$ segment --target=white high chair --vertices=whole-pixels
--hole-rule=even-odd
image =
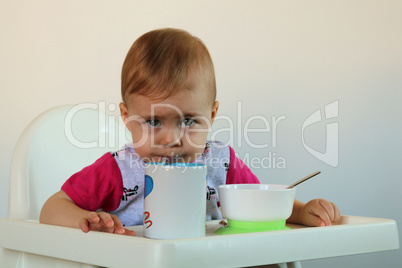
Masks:
[[[10,183],[8,218],[23,220],[38,220],[41,208],[47,199],[53,194],[60,190],[63,183],[74,173],[93,162],[106,152],[118,150],[119,146],[127,142],[125,128],[118,116],[109,115],[106,109],[99,109],[100,104],[85,103],[77,105],[66,105],[53,108],[44,112],[34,119],[26,128],[20,138],[14,151],[11,168]],[[25,256],[21,252],[19,264]]]
[[[106,152],[119,149],[116,139],[115,123],[120,119],[107,115],[105,111],[97,109],[97,105],[88,103],[74,106],[70,105],[60,106],[46,111],[40,115],[26,128],[18,142],[14,152],[11,169],[8,218],[17,219],[39,219],[40,210],[44,203],[51,195],[59,190],[64,181],[74,173],[93,162]],[[112,124],[108,125],[110,120]]]
[[[340,222],[334,226],[312,228],[296,225],[288,225],[292,230],[220,236],[213,233],[220,226],[218,221],[207,222],[207,231],[205,237],[190,239],[158,240],[143,238],[141,225],[132,227],[137,233],[137,237],[132,237],[96,232],[83,233],[80,229],[38,224],[39,213],[43,204],[53,193],[57,192],[68,177],[93,162],[106,152],[117,150],[128,141],[125,127],[118,117],[110,115],[95,104],[81,104],[56,107],[41,114],[25,129],[15,149],[11,168],[8,218],[0,220],[0,267],[71,267],[211,267],[241,267],[281,263],[278,267],[301,267],[297,261],[398,249],[399,241],[396,222],[392,220],[349,216],[343,216]]]

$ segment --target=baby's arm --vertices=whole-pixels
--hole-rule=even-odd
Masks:
[[[286,222],[301,224],[309,226],[330,226],[334,222],[339,220],[341,214],[337,206],[333,203],[323,199],[314,199],[305,204],[301,201],[295,200],[292,213]]]
[[[79,228],[85,233],[92,230],[112,233],[130,235],[135,235],[135,232],[124,228],[120,220],[117,216],[104,212],[93,212],[82,209],[75,204],[72,200],[65,192],[61,190],[48,199],[42,208],[40,215],[40,222],[48,224]]]

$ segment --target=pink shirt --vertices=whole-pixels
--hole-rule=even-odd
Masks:
[[[118,208],[122,198],[123,188],[122,175],[116,161],[111,153],[106,153],[93,164],[87,167],[70,177],[61,188],[79,207],[91,211],[95,211],[99,209],[106,211],[113,211]],[[258,179],[244,163],[235,154],[234,149],[230,147],[230,161],[226,179],[226,184],[260,183]]]

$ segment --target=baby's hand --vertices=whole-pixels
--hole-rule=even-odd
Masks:
[[[79,225],[82,231],[86,233],[90,231],[98,231],[126,235],[135,236],[136,234],[135,232],[124,228],[119,218],[115,215],[110,214],[105,212],[89,212],[87,216],[80,219]]]
[[[323,199],[314,199],[305,204],[302,208],[299,213],[299,218],[302,224],[309,226],[331,226],[333,222],[339,221],[341,215],[339,210],[337,206],[333,203]]]

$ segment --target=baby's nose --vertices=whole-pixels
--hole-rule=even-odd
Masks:
[[[180,128],[172,127],[165,127],[161,134],[160,141],[160,145],[167,146],[180,146],[181,144],[181,140],[184,133],[183,132]]]

